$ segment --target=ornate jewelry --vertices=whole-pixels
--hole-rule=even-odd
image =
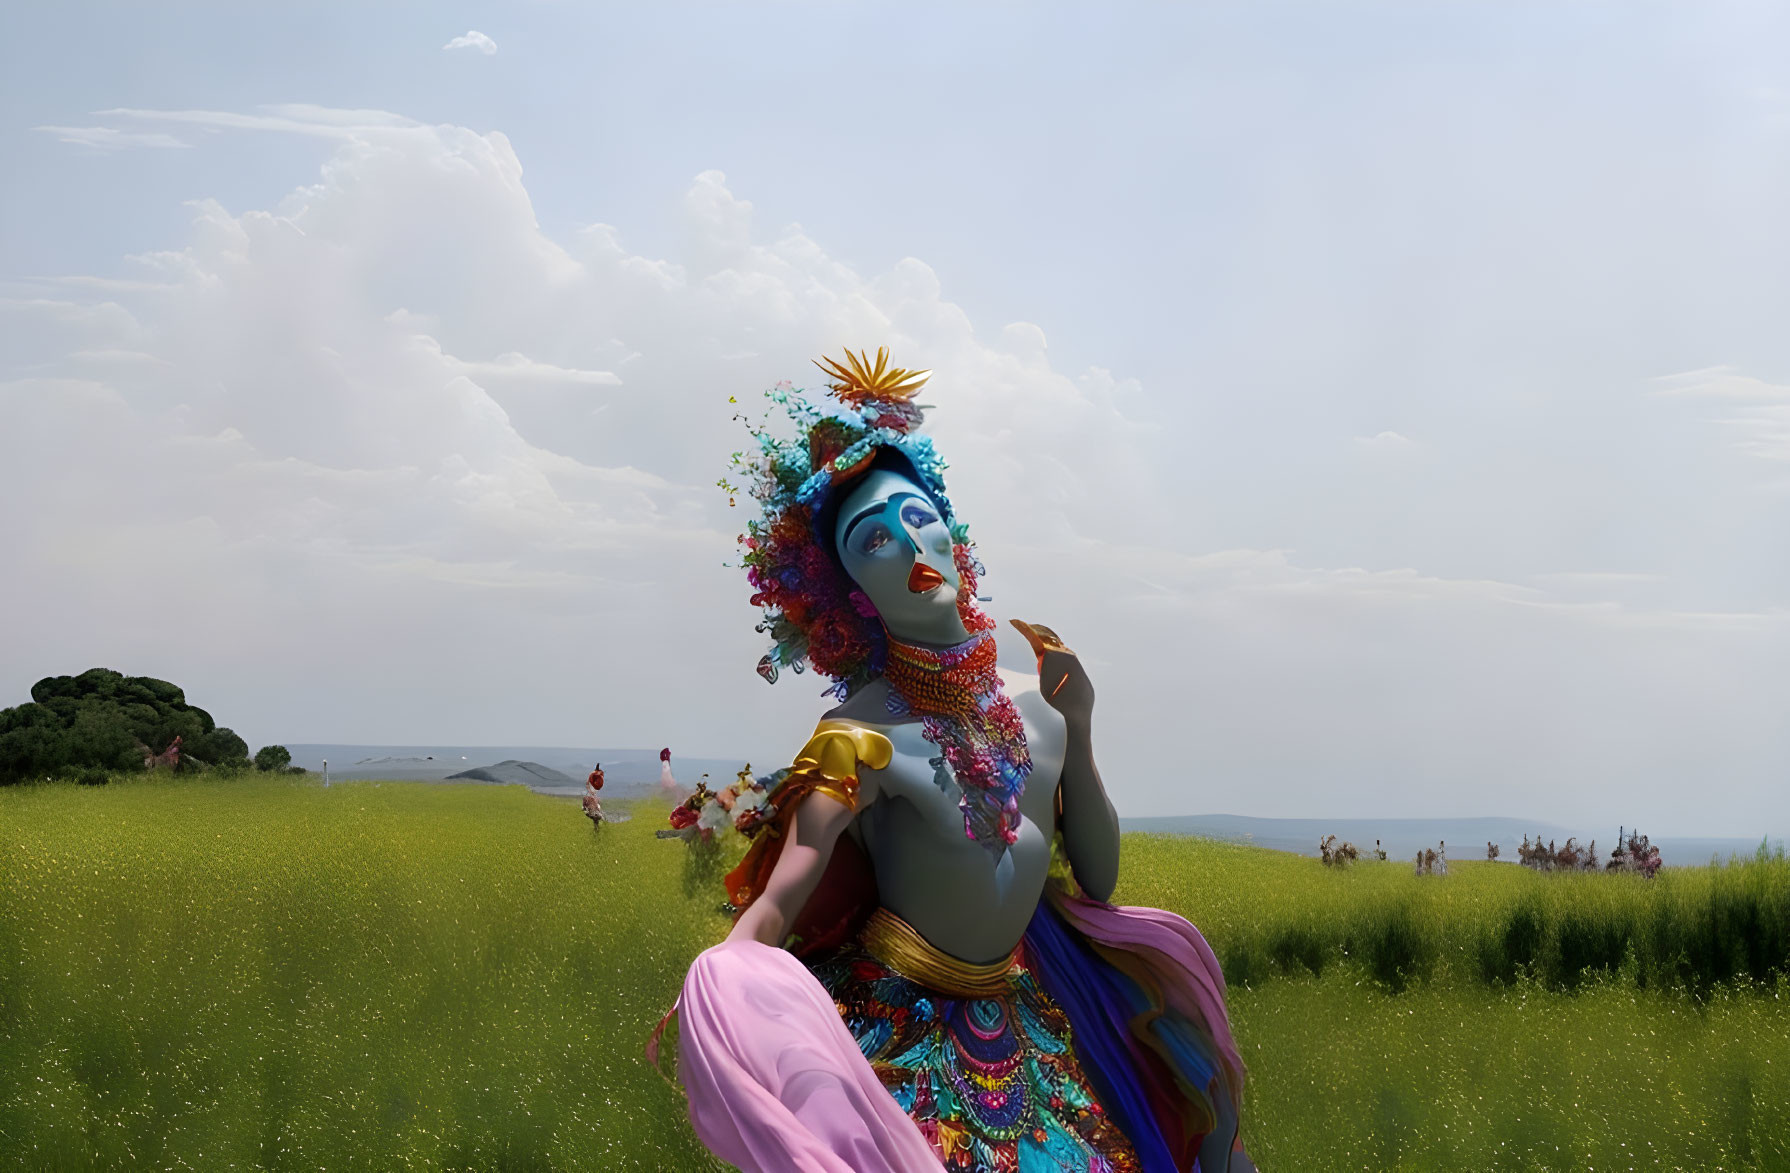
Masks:
[[[1002,689],[996,665],[996,644],[991,632],[982,629],[960,644],[944,649],[924,648],[887,635],[888,655],[883,675],[891,687],[887,707],[894,715],[920,715],[925,739],[937,745],[960,791],[958,805],[963,814],[966,836],[985,846],[997,860],[1016,839],[1020,817],[1018,805],[1031,764],[1023,724],[1016,707]]]

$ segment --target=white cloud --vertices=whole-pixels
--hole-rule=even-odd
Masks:
[[[425,130],[422,124],[407,118],[381,111],[331,109],[304,104],[261,106],[262,113],[250,114],[228,111],[115,108],[96,112],[101,116],[138,121],[161,122],[198,126],[216,130],[278,131],[325,138],[369,140],[382,134],[391,135]]]
[[[1666,581],[1666,575],[1654,573],[1610,571],[1562,571],[1541,573],[1533,576],[1536,580],[1563,586],[1597,588],[1602,589],[1611,587],[1661,583]]]
[[[309,124],[335,125],[352,128],[368,127],[408,128],[421,125],[416,120],[384,110],[360,108],[336,108],[307,103],[283,103],[266,105],[259,108],[271,115]]]
[[[746,437],[729,396],[756,410],[758,391],[786,378],[817,385],[811,357],[869,345],[935,373],[924,394],[958,507],[982,549],[995,615],[1047,621],[1084,653],[1100,691],[1102,771],[1125,812],[1600,814],[1618,801],[1638,819],[1675,809],[1670,788],[1686,760],[1729,781],[1702,817],[1790,821],[1773,772],[1790,644],[1784,614],[1617,603],[1589,582],[1526,584],[1398,566],[1312,566],[1284,548],[1195,548],[1187,516],[1223,505],[1189,498],[1178,438],[1156,424],[1138,385],[1097,367],[1073,376],[1050,366],[1042,328],[1014,322],[986,341],[920,258],[860,274],[796,228],[767,238],[719,171],[697,175],[679,209],[685,249],[674,259],[638,255],[612,226],[594,223],[563,244],[541,232],[508,139],[376,112],[285,105],[257,113],[116,111],[116,118],[337,139],[330,161],[275,208],[234,213],[200,200],[184,243],[134,258],[156,281],[63,281],[55,295],[0,300],[0,489],[32,507],[0,513],[0,542],[34,572],[7,580],[9,609],[36,616],[8,650],[26,678],[103,663],[178,680],[253,740],[475,741],[679,746],[770,761],[790,753],[821,706],[812,677],[765,689],[750,670],[762,650],[740,572],[722,567],[746,518],[713,485]]]
[[[480,362],[453,360],[461,371],[475,378],[499,379],[523,383],[568,383],[592,385],[618,385],[623,381],[611,371],[573,369],[537,361],[516,352],[508,352],[497,357],[494,361]]]
[[[1653,381],[1661,385],[1655,394],[1660,396],[1727,401],[1741,406],[1736,414],[1710,417],[1709,421],[1731,431],[1734,447],[1755,457],[1775,461],[1790,462],[1790,385],[1773,384],[1725,365],[1660,377]]]
[[[1385,449],[1395,449],[1409,447],[1413,442],[1407,437],[1395,431],[1386,430],[1369,437],[1359,436],[1355,437],[1355,442],[1363,447]]]
[[[173,291],[177,286],[165,282],[103,277],[87,275],[74,275],[55,278],[51,284],[117,293],[139,293]]]
[[[463,35],[454,38],[441,47],[445,50],[474,49],[486,56],[497,54],[497,46],[494,40],[487,35],[476,30],[470,30]]]
[[[1748,401],[1782,402],[1790,399],[1790,386],[1772,384],[1727,366],[1718,366],[1657,377],[1652,381],[1660,385],[1655,394],[1660,396],[1706,398]]]
[[[1038,364],[1046,364],[1048,345],[1044,331],[1035,324],[1027,322],[1013,322],[1003,327],[1000,335],[1002,348],[1028,362]]]
[[[190,148],[191,144],[169,134],[157,132],[145,133],[131,132],[109,127],[37,126],[35,131],[57,135],[58,141],[105,150],[120,150],[132,147],[175,149]]]

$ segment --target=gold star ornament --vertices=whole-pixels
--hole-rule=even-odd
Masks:
[[[913,370],[889,367],[887,363],[887,347],[879,347],[874,366],[867,359],[867,351],[854,355],[847,347],[845,364],[825,357],[814,363],[834,381],[828,384],[834,395],[850,405],[869,400],[909,402],[930,376],[930,370]]]

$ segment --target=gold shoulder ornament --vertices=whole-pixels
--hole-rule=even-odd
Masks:
[[[811,789],[834,798],[854,811],[857,805],[858,773],[861,766],[877,769],[885,768],[893,758],[892,744],[885,735],[850,721],[832,719],[821,721],[813,735],[796,757],[792,765],[791,776],[803,775],[813,780]]]
[[[885,735],[847,720],[822,720],[789,769],[781,772],[762,805],[750,812],[750,817],[735,826],[754,841],[740,862],[725,878],[730,903],[739,911],[749,906],[764,890],[781,851],[783,839],[798,806],[809,793],[819,791],[854,811],[856,807],[859,771],[865,767],[880,769],[889,765],[894,747]]]

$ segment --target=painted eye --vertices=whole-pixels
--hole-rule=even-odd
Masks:
[[[910,502],[902,506],[901,513],[902,522],[907,525],[919,528],[937,521],[938,517],[930,508],[917,502]]]
[[[889,543],[892,536],[887,526],[882,521],[876,521],[860,526],[853,538],[852,544],[859,555],[872,555]]]

